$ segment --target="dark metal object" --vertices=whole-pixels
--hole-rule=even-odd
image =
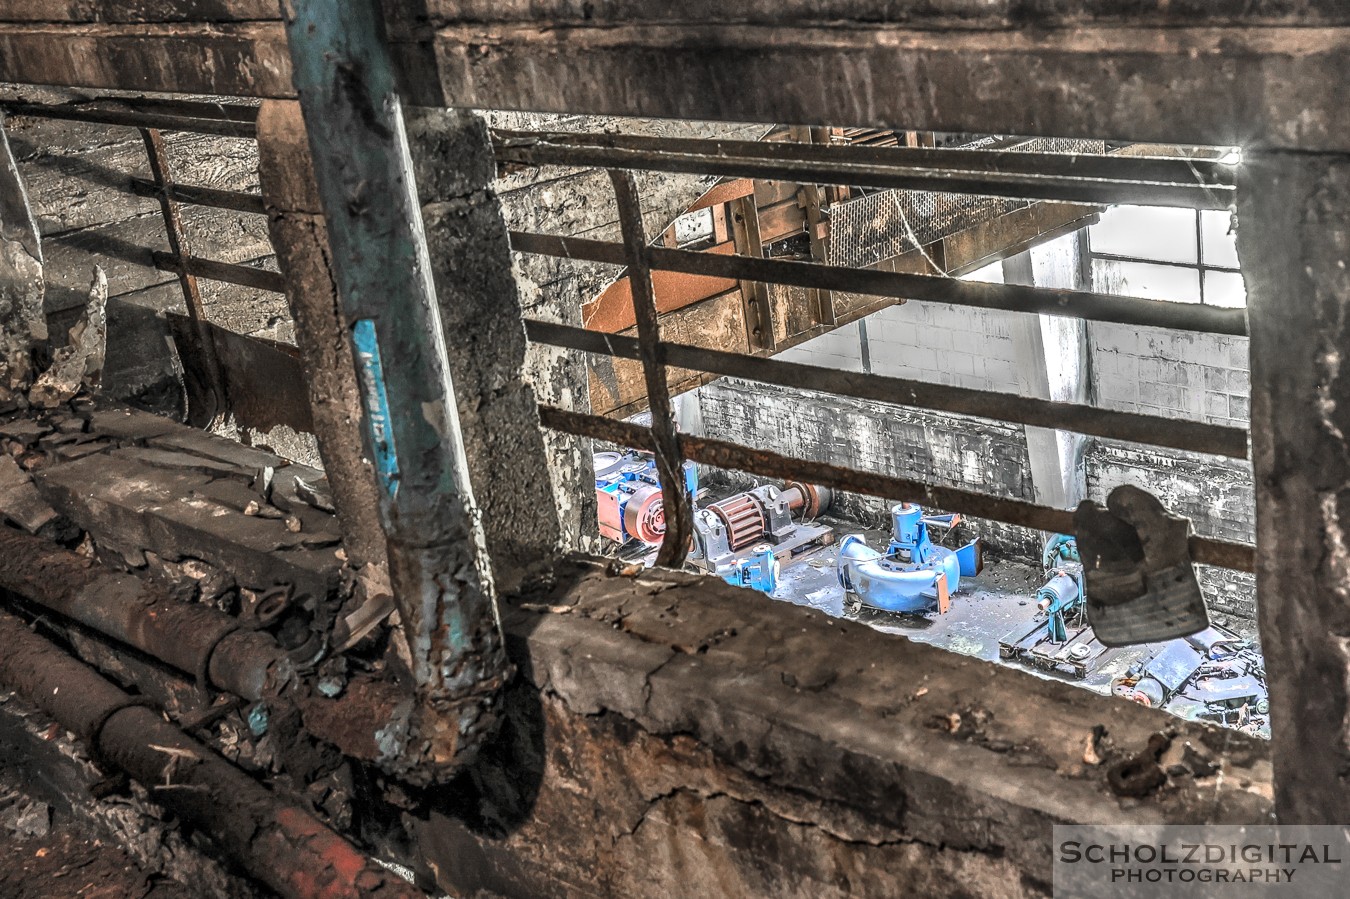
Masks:
[[[796,479],[856,493],[916,503],[939,509],[960,509],[964,514],[1055,533],[1074,534],[1072,512],[1025,502],[876,473],[860,471],[826,463],[793,458],[724,441],[683,434],[679,437],[684,458],[726,469],[740,470],[772,478]],[[541,405],[540,418],[545,427],[620,445],[650,449],[653,441],[649,429],[621,421]],[[1255,568],[1254,547],[1191,534],[1187,544],[1194,562],[1248,572]]]
[[[6,114],[89,123],[218,135],[226,137],[249,138],[254,136],[255,128],[252,117],[256,116],[256,107],[230,104],[198,104],[183,102],[168,102],[129,98],[116,101],[100,101],[99,105],[64,105],[21,103],[0,103]]]
[[[116,572],[68,551],[51,542],[0,527],[0,587],[154,657],[179,670],[196,676],[203,686],[209,684],[254,701],[276,693],[293,678],[293,667],[282,650],[269,635],[241,631],[239,620],[205,606],[174,601],[150,583],[133,575]]]
[[[284,278],[278,273],[264,269],[190,256],[178,258],[169,253],[156,252],[151,255],[155,267],[161,270],[233,284],[278,293],[284,293]]]
[[[757,155],[716,155],[703,146],[649,149],[553,142],[548,135],[508,140],[497,146],[498,159],[505,163],[636,169],[676,173],[857,186],[1101,204],[1122,203],[1196,209],[1228,209],[1234,201],[1233,188],[1224,185],[1197,183],[1193,176],[1188,182],[1123,181],[1115,178],[1070,176],[989,169],[976,172],[953,171],[951,167],[905,169],[903,162],[854,160],[841,150],[826,147],[815,151],[817,158],[806,161],[763,152],[766,142],[747,145],[762,148]]]
[[[297,431],[312,433],[314,428],[311,406],[307,395],[304,364],[296,348],[279,342],[239,334],[211,323],[196,324],[185,316],[170,312],[165,314],[183,366],[184,381],[190,385],[204,381],[208,376],[201,351],[202,335],[206,335],[214,346],[230,411],[240,426],[267,431],[278,425],[285,425]]]
[[[266,214],[262,196],[238,191],[225,190],[206,187],[176,184],[162,186],[151,180],[133,177],[130,182],[132,193],[142,196],[158,198],[166,194],[172,200],[179,203],[225,209],[246,213]]]
[[[1021,423],[1097,436],[1243,459],[1247,457],[1248,438],[1245,430],[1180,419],[1123,412],[1081,404],[1052,401],[1003,393],[841,370],[686,345],[663,343],[664,360],[670,366],[783,386],[829,392],[836,395]],[[526,333],[533,342],[625,359],[641,359],[640,342],[634,338],[537,320],[526,320]]]
[[[207,321],[204,304],[194,275],[186,266],[190,253],[178,204],[171,196],[172,178],[169,160],[162,134],[157,129],[142,127],[140,131],[145,146],[166,232],[170,252],[181,287],[188,316],[198,325]],[[200,389],[188,394],[188,419],[194,426],[205,427],[224,411],[224,386],[214,346],[208,334],[202,333],[199,340],[202,367],[207,375],[199,384]],[[158,266],[161,254],[152,254]]]
[[[650,407],[654,454],[662,491],[665,514],[665,531],[656,562],[663,566],[680,567],[685,559],[693,532],[691,498],[684,491],[683,459],[668,386],[664,344],[660,340],[660,326],[647,256],[648,246],[636,182],[631,172],[610,170],[624,239],[638,335],[638,357],[642,362]]]
[[[651,246],[647,255],[652,268],[742,280],[755,280],[813,288],[990,309],[1058,315],[1125,324],[1236,335],[1247,334],[1245,310],[1086,292],[965,281],[954,278],[861,269],[773,259],[756,259]],[[621,246],[611,242],[511,231],[512,246],[516,251],[618,265],[625,264]]]
[[[494,591],[484,547],[483,531],[472,493],[427,250],[401,106],[376,0],[298,0],[287,7],[289,48],[331,246],[333,274],[362,384],[367,446],[380,482],[380,512],[388,543],[390,577],[410,652],[418,702],[410,748],[395,760],[403,776],[423,783],[445,780],[474,757],[482,741],[496,727],[500,688],[511,673],[496,615]]]
[[[422,893],[376,864],[299,806],[287,804],[204,745],[188,737],[141,701],[120,690],[9,615],[0,614],[0,682],[37,706],[90,745],[96,758],[129,774],[147,788],[153,798],[208,834],[251,874],[283,896],[299,899],[386,899],[419,897]]]
[[[839,164],[935,170],[950,172],[1050,176],[1166,184],[1194,188],[1207,185],[1231,188],[1235,180],[1233,167],[1208,159],[968,149],[945,149],[914,147],[872,147],[864,145],[830,145],[827,136],[812,135],[812,141],[759,141],[658,137],[649,135],[497,130],[494,134],[499,154],[536,142],[559,146],[617,149],[708,156],[723,159],[743,158],[789,162]],[[814,179],[788,178],[808,184]]]

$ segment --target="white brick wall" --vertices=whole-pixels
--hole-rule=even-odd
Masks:
[[[852,323],[777,354],[776,358],[786,361],[820,366],[833,369],[858,372],[862,370],[859,328],[857,323]]]
[[[867,325],[872,372],[879,374],[974,388],[1015,392],[1018,388],[1018,365],[1010,328],[1014,313],[958,307],[945,304],[914,302],[886,309],[868,318]]]
[[[1247,426],[1251,418],[1247,338],[1156,329],[1093,322],[1088,325],[1097,402],[1103,407],[1180,418],[1230,426]]]

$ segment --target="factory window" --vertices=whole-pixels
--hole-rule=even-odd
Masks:
[[[1237,260],[1235,215],[1225,210],[1195,210],[1137,206],[1116,206],[1103,213],[1099,222],[1087,229],[1093,288],[1098,291],[1153,299],[1236,307],[1246,306],[1246,295]]]

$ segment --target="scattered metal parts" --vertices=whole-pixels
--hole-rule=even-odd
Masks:
[[[352,613],[341,619],[333,637],[335,652],[341,653],[353,647],[370,634],[393,613],[396,607],[392,597],[388,592],[370,597]]]

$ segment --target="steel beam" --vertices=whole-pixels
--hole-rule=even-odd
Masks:
[[[752,259],[652,246],[648,254],[653,268],[726,278],[745,279],[854,293],[1011,311],[1063,315],[1126,324],[1237,335],[1246,335],[1245,310],[1085,292],[982,283],[953,278],[824,265],[775,259]],[[609,242],[512,231],[511,244],[517,251],[620,265],[625,264],[621,245]]]
[[[1211,210],[1227,210],[1233,202],[1233,188],[1197,172],[1186,179],[1167,182],[1096,175],[1044,173],[1027,166],[1025,171],[1013,171],[1011,162],[966,171],[957,158],[944,166],[939,157],[918,168],[908,164],[899,149],[894,160],[872,158],[883,151],[862,149],[862,154],[825,146],[803,160],[783,153],[774,142],[749,143],[723,154],[701,142],[683,141],[675,149],[655,140],[653,149],[554,140],[547,135],[506,139],[497,148],[498,159],[507,164],[625,168],[676,173],[855,186],[1094,204],[1119,203]],[[1038,154],[1027,154],[1028,161],[1049,168],[1052,161]]]
[[[662,343],[664,362],[678,368],[885,403],[929,409],[1076,432],[1089,435],[1241,459],[1247,458],[1248,437],[1245,430],[1180,419],[1123,412],[1083,404],[1058,402],[996,391],[988,391],[826,368],[692,346]],[[526,320],[527,333],[532,340],[554,346],[625,359],[642,359],[641,342],[633,338],[536,320]]]
[[[295,0],[287,26],[293,68],[330,241],[333,272],[362,387],[367,448],[378,478],[382,525],[387,535],[390,575],[417,686],[420,750],[403,759],[405,777],[424,782],[445,780],[472,759],[497,720],[500,689],[511,671],[503,647],[481,524],[470,484],[402,113],[376,0]]]
[[[1076,178],[1126,182],[1149,182],[1193,189],[1203,185],[1231,188],[1234,182],[1234,167],[1217,161],[1215,150],[1206,158],[1192,158],[1081,153],[1028,152],[1019,150],[906,147],[879,147],[862,144],[832,144],[819,133],[829,129],[794,127],[793,132],[807,132],[812,141],[751,141],[720,138],[701,139],[618,133],[536,132],[501,129],[495,131],[499,153],[506,153],[538,143],[559,147],[623,150],[638,153],[711,156],[720,159],[744,159],[791,164],[861,167],[877,166],[931,173],[937,171],[1032,177]]]

